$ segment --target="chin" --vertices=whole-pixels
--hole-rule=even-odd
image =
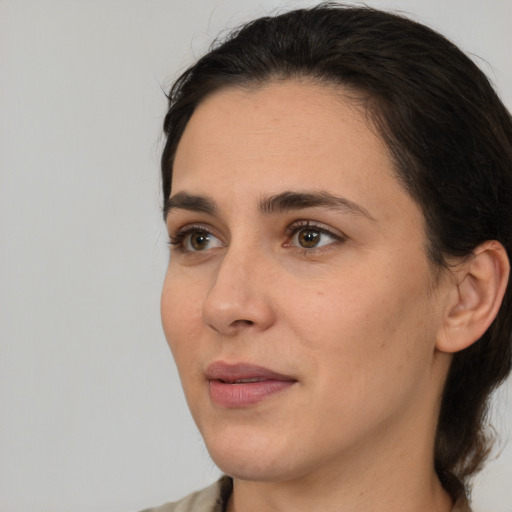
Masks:
[[[261,482],[274,482],[292,480],[300,476],[300,474],[290,470],[290,467],[283,467],[273,462],[262,460],[254,456],[245,458],[233,456],[226,456],[224,453],[220,458],[212,456],[212,458],[219,469],[224,473],[235,479],[248,481]]]
[[[213,461],[222,472],[234,478],[245,480],[260,481],[267,481],[272,480],[282,472],[279,462],[284,463],[288,460],[284,455],[285,447],[279,447],[279,440],[265,437],[261,432],[247,431],[247,429],[228,428],[223,430],[214,428],[210,433],[202,432],[207,449]]]
[[[286,436],[280,440],[279,436],[265,437],[260,433],[238,432],[222,433],[216,432],[210,439],[205,435],[205,443],[211,458],[219,469],[224,473],[236,479],[251,481],[272,482],[292,480],[300,477],[307,473],[300,460],[297,460],[289,456],[297,453],[297,449],[289,445]]]

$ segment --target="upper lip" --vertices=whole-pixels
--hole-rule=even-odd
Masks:
[[[293,377],[276,372],[267,368],[251,364],[243,363],[239,363],[231,364],[220,361],[218,361],[209,365],[206,370],[206,376],[208,380],[218,380],[226,382],[233,382],[245,379],[277,380],[296,381]]]

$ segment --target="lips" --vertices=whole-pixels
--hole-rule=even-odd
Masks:
[[[206,377],[209,383],[209,390],[212,401],[218,406],[228,408],[244,408],[255,404],[287,389],[297,382],[293,377],[278,373],[263,367],[246,364],[229,364],[222,362],[214,362],[207,368]]]

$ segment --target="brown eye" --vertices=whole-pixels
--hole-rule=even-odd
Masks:
[[[198,251],[203,250],[207,248],[210,241],[210,237],[208,232],[204,231],[196,231],[190,234],[189,243],[191,250]]]
[[[171,245],[176,246],[185,252],[200,252],[212,249],[223,247],[224,245],[222,241],[210,232],[206,230],[193,227],[185,230],[173,237],[171,235]]]
[[[299,231],[297,235],[297,240],[301,247],[306,248],[312,248],[316,247],[320,240],[321,233],[317,230],[313,229],[304,229]]]
[[[331,231],[319,226],[311,225],[303,225],[293,226],[290,229],[292,233],[291,236],[290,245],[292,245],[304,249],[315,249],[338,242],[344,241],[343,237],[333,233]]]

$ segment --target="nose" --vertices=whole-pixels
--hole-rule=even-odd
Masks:
[[[271,287],[267,287],[270,275],[264,257],[253,253],[245,249],[239,250],[233,247],[228,249],[216,270],[210,287],[203,303],[202,314],[204,323],[218,333],[224,335],[235,335],[247,330],[257,332],[267,330],[275,321],[275,312],[270,299],[267,293]]]

